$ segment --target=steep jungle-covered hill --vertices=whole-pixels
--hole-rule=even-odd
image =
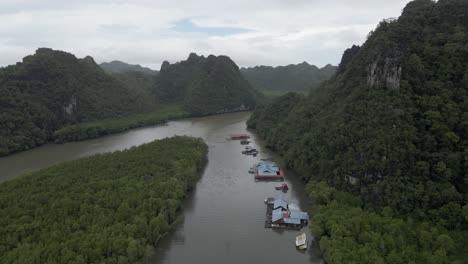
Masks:
[[[64,125],[120,116],[147,111],[152,107],[152,101],[147,97],[135,92],[123,83],[108,74],[97,65],[91,57],[80,59],[69,53],[40,47],[35,54],[25,57],[22,62],[0,69],[0,155],[6,154],[31,148],[48,142],[53,132]]]
[[[107,72],[110,73],[117,73],[136,72],[140,72],[146,74],[155,75],[159,72],[158,71],[150,69],[150,68],[140,66],[140,65],[129,64],[121,61],[116,60],[109,62],[104,62],[98,65],[102,68]]]
[[[329,64],[322,68],[319,68],[306,62],[295,65],[291,64],[291,65],[275,67],[267,66],[259,66],[248,68],[242,68],[241,71],[242,75],[249,81],[254,88],[260,91],[279,91],[302,92],[308,92],[311,90],[315,89],[324,81],[328,80],[335,74],[337,67]]]
[[[207,57],[201,56],[191,53],[187,60],[172,64],[166,61],[162,64],[160,72],[157,78],[155,90],[157,98],[166,102],[183,102],[185,108],[193,115],[202,115],[249,109],[253,108],[256,103],[256,99],[259,95],[242,76],[237,65],[228,56],[217,56],[211,55]]]
[[[361,47],[355,46],[345,52],[337,74],[309,96],[285,95],[272,104],[258,107],[249,121],[249,126],[256,129],[270,147],[283,155],[288,165],[299,173],[309,184],[311,195],[319,206],[313,218],[313,231],[320,240],[320,247],[328,263],[362,263],[363,258],[373,263],[466,263],[468,240],[468,109],[468,2],[464,0],[416,0],[408,4],[399,19],[382,21]]]

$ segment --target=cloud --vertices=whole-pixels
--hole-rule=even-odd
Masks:
[[[184,32],[188,33],[191,32],[202,33],[206,34],[210,36],[223,36],[230,35],[239,34],[251,31],[250,29],[231,27],[227,27],[219,26],[219,24],[212,26],[200,26],[193,23],[191,19],[184,19],[175,23],[174,27],[170,28],[178,32]]]
[[[48,47],[72,52],[80,58],[90,54],[99,62],[117,59],[158,69],[163,60],[174,62],[185,59],[190,52],[205,54],[228,55],[241,66],[268,65],[283,65],[305,61],[320,66],[330,63],[337,64],[344,50],[354,44],[364,43],[367,34],[384,18],[397,17],[408,0],[354,0],[296,0],[292,1],[276,0],[247,0],[225,1],[204,0],[194,1],[189,0],[171,1],[137,0],[86,0],[82,1],[36,0],[21,0],[17,1],[0,1],[0,66],[16,63],[39,47]]]

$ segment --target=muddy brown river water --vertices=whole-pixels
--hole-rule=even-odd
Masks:
[[[246,122],[250,114],[249,112],[236,113],[171,121],[166,125],[141,128],[114,135],[103,137],[96,139],[59,145],[51,144],[9,156],[0,159],[0,182],[8,180],[28,172],[49,166],[58,162],[74,159],[98,153],[124,149],[157,139],[178,135],[189,135],[203,138],[209,146],[208,164],[196,187],[185,203],[182,219],[173,231],[161,241],[155,252],[152,262],[164,264],[184,264],[195,263],[212,264],[267,263],[295,264],[304,263],[321,263],[314,245],[303,253],[295,249],[295,237],[305,231],[310,242],[312,237],[307,227],[299,231],[264,229],[265,213],[264,198],[281,194],[273,188],[281,183],[275,182],[256,182],[248,170],[253,164],[263,158],[271,157],[277,158],[264,147],[259,139],[251,131],[247,131]],[[290,186],[290,191],[282,196],[301,209],[306,210],[307,206],[303,184],[287,170],[285,182]],[[233,133],[248,133],[252,135],[252,145],[261,151],[257,157],[242,155],[241,152],[244,147],[234,140],[226,140],[226,136]]]

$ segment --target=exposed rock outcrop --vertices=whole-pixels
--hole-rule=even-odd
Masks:
[[[385,88],[393,90],[399,90],[402,71],[400,60],[397,58],[393,58],[387,57],[383,60],[376,60],[368,66],[367,71],[367,85],[371,88]]]

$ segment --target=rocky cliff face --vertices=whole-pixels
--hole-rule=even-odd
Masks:
[[[66,114],[70,116],[74,114],[73,113],[77,111],[77,99],[75,94],[73,94],[70,99],[69,103],[65,106],[64,105],[64,110]]]
[[[367,85],[371,88],[385,88],[393,90],[399,90],[401,78],[402,68],[398,58],[391,58],[387,57],[386,59],[380,60],[375,61],[367,67]]]

